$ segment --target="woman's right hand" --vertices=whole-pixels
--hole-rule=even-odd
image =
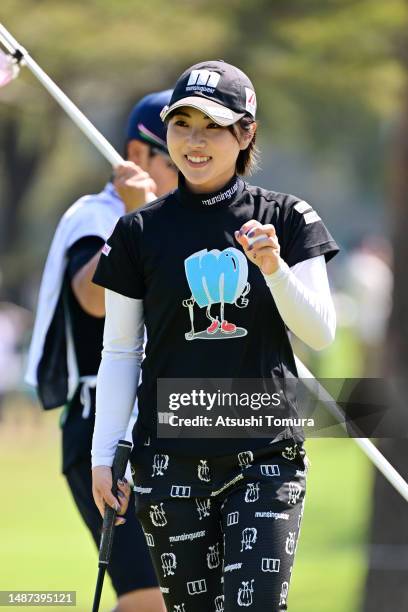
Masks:
[[[114,525],[121,525],[127,521],[122,516],[126,511],[129,503],[130,493],[130,487],[126,479],[117,482],[118,492],[116,498],[112,492],[112,471],[110,466],[97,466],[92,469],[92,480],[93,498],[103,518],[106,504],[111,507],[117,512],[118,516]]]

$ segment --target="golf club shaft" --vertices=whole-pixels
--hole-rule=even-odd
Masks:
[[[105,572],[109,563],[113,541],[115,522],[117,514],[114,509],[106,505],[103,520],[102,532],[99,553],[99,567],[92,612],[98,612]],[[119,440],[116,450],[112,468],[112,492],[116,497],[117,491],[117,480],[124,477],[132,445],[128,440]]]
[[[363,451],[377,468],[389,482],[400,494],[408,502],[408,484],[368,438],[352,437],[355,442]],[[343,428],[348,434],[353,431],[351,426],[345,424],[345,417],[343,413],[327,390],[322,387],[305,365],[295,356],[296,364],[299,376],[312,393],[318,396],[323,402],[326,408],[339,422]]]
[[[9,52],[13,54],[17,51],[21,54],[25,64],[79,128],[88,138],[91,142],[110,163],[113,167],[123,162],[123,159],[107,140],[95,127],[66,95],[50,78],[33,59],[29,54],[12,36],[4,26],[0,23],[0,41]]]
[[[100,567],[98,571],[97,583],[96,586],[93,604],[92,608],[92,612],[98,612],[99,608],[100,602],[103,586],[104,578],[106,570],[106,567]]]

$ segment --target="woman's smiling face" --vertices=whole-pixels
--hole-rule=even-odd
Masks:
[[[247,138],[241,145],[228,128],[222,127],[215,123],[201,111],[191,107],[180,107],[169,120],[167,132],[167,143],[170,156],[185,178],[187,186],[194,192],[201,193],[216,191],[224,186],[235,173],[236,160],[241,149],[247,148],[249,142]]]

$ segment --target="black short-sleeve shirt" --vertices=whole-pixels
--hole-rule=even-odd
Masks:
[[[294,196],[266,190],[246,184],[241,178],[234,177],[222,190],[211,194],[191,194],[181,181],[177,190],[135,212],[121,218],[104,248],[94,279],[96,283],[129,297],[143,300],[147,335],[146,356],[142,366],[142,383],[138,390],[139,414],[135,439],[136,443],[147,436],[155,437],[156,423],[156,382],[158,378],[283,378],[297,375],[294,359],[286,328],[259,268],[247,260],[233,233],[250,219],[274,225],[281,248],[281,257],[291,266],[303,260],[322,255],[329,261],[339,249],[317,212],[305,202]],[[303,432],[293,430],[290,435],[299,440],[303,439]]]

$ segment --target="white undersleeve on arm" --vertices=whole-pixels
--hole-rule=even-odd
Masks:
[[[144,327],[143,300],[129,298],[109,290],[105,290],[105,306],[106,310],[102,358],[98,373],[96,392],[96,414],[92,448],[92,467],[99,465],[112,466],[117,443],[120,439],[124,438],[135,400],[139,381],[140,367],[143,355]]]
[[[325,259],[322,255],[301,262],[290,268],[283,260],[279,269],[271,275],[263,275],[272,294],[279,312],[285,324],[296,336],[315,350],[320,350],[326,347],[334,340],[336,327],[336,315],[328,280]]]

